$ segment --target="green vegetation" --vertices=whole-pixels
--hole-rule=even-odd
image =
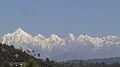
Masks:
[[[11,45],[10,46],[5,44],[1,44],[0,42],[0,67],[59,67],[59,64],[53,61],[50,61],[48,57],[46,60],[40,59],[38,59],[32,56],[27,54],[26,52],[22,52],[21,50],[13,48],[15,47]],[[40,56],[40,54],[37,55]]]
[[[120,67],[120,63],[116,62],[114,62],[111,64],[107,64],[103,62],[99,63],[89,63],[83,60],[73,60],[65,62],[57,62],[53,61],[48,58],[45,59],[47,60],[39,59],[38,59],[32,56],[27,54],[26,52],[22,52],[21,50],[13,48],[15,47],[11,45],[11,46],[5,44],[1,44],[0,42],[0,67]],[[40,54],[37,55],[40,56]]]

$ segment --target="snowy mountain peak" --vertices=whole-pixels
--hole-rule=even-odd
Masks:
[[[80,41],[86,41],[91,43],[95,46],[100,47],[103,46],[101,44],[105,41],[101,38],[97,37],[91,37],[88,35],[79,35],[77,40]]]
[[[59,44],[63,41],[62,38],[61,38],[57,35],[55,34],[53,34],[48,38],[50,42],[51,42],[51,41],[56,43]]]
[[[15,32],[6,34],[7,35],[4,35],[2,43],[4,43],[14,45],[14,44],[19,45],[21,43],[26,43],[34,41],[31,39],[33,39],[32,36],[25,32],[20,28],[18,28]]]
[[[72,38],[76,36],[75,35],[71,33],[69,33],[68,36]]]
[[[46,37],[41,34],[39,34],[35,37],[45,38]]]
[[[57,39],[61,39],[57,36],[59,35],[53,34],[50,35],[52,36],[48,37],[53,40]]]
[[[71,41],[73,42],[76,41],[77,38],[74,34],[70,33],[69,33],[67,38],[68,42],[72,42]]]
[[[16,35],[23,36],[27,36],[31,37],[31,35],[27,33],[23,30],[20,28],[19,28],[14,32],[11,34]]]
[[[19,28],[14,32],[19,33],[26,33],[20,28]]]
[[[113,35],[115,36],[111,35],[108,35],[110,36],[103,37],[103,40],[107,43],[105,44],[111,45],[115,45],[113,44],[119,45],[120,43],[120,36],[118,35]]]
[[[70,33],[69,33],[67,37],[63,38],[60,38],[58,35],[54,34],[53,34],[50,36],[48,38],[43,36],[44,35],[39,34],[35,36],[30,35],[24,31],[20,28],[18,28],[15,32],[11,33],[9,33],[3,36],[2,39],[0,37],[0,41],[2,41],[2,43],[5,43],[9,45],[14,45],[16,49],[17,48],[22,48],[24,50],[28,50],[26,49],[30,50],[31,54],[34,56],[35,53],[40,53],[41,55],[41,57],[46,58],[46,57],[57,58],[57,57],[59,58],[58,56],[68,57],[70,54],[74,56],[74,57],[71,58],[77,57],[75,56],[79,55],[85,57],[85,58],[90,55],[91,55],[91,58],[92,57],[94,56],[94,53],[98,53],[96,52],[100,51],[100,54],[102,50],[107,50],[108,52],[110,49],[114,49],[118,50],[113,53],[115,53],[120,50],[117,49],[120,49],[120,36],[115,35],[111,35],[104,37],[94,37],[87,35],[83,35],[75,36],[74,34]],[[68,54],[68,56],[64,56],[63,54]],[[34,54],[32,51],[33,49],[35,52]],[[76,54],[78,55],[74,55],[75,54]],[[106,52],[105,54],[107,54]],[[93,54],[93,55],[92,55],[90,54]],[[109,50],[108,49],[109,47]],[[96,55],[98,54],[95,54]]]
[[[38,34],[38,35],[34,37],[34,41],[37,42],[43,42],[47,39],[41,34]]]

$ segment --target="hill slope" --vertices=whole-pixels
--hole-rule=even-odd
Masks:
[[[48,57],[46,60],[40,59],[35,58],[35,57],[30,55],[25,52],[22,51],[18,49],[15,49],[14,46],[11,45],[11,46],[4,44],[0,43],[0,67],[59,67],[59,64],[54,62],[55,61],[50,61]],[[40,58],[40,55],[39,56]]]

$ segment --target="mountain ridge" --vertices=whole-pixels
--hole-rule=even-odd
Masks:
[[[56,56],[56,59],[58,55],[61,55],[66,53],[71,52],[76,55],[76,54],[79,55],[83,55],[80,57],[88,58],[92,58],[92,56],[102,57],[104,56],[104,53],[107,57],[106,52],[107,54],[112,56],[110,51],[111,50],[115,49],[117,51],[119,49],[120,45],[120,36],[116,35],[111,35],[104,37],[92,37],[88,35],[81,35],[77,36],[71,33],[69,33],[67,37],[62,38],[55,34],[51,34],[51,36],[47,37],[46,37],[43,35],[39,34],[35,36],[33,36],[27,33],[20,28],[18,28],[15,32],[6,34],[2,37],[2,43],[5,43],[9,45],[13,45],[18,49],[23,48],[21,49],[25,51],[28,50],[33,54],[31,55],[35,55],[35,53],[36,53],[40,53],[42,58],[46,58],[47,57],[52,58]],[[72,57],[77,57],[73,55],[72,54],[72,53],[71,53],[67,55],[71,55],[69,58],[70,59],[74,58]],[[119,52],[118,54],[116,54],[114,55],[120,56]],[[98,55],[101,54],[102,51],[103,53],[103,55]],[[60,59],[64,60],[66,59],[59,58],[60,61]],[[32,51],[34,50],[35,52],[34,54]],[[91,56],[87,56],[89,53]]]

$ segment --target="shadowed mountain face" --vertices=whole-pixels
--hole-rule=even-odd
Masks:
[[[41,58],[45,58],[49,57],[51,59],[59,61],[63,61],[73,59],[82,59],[80,58],[84,59],[97,58],[112,57],[115,57],[120,56],[120,52],[119,54],[120,48],[120,36],[116,35],[111,35],[104,37],[93,37],[86,35],[81,35],[77,36],[73,34],[69,33],[65,38],[62,38],[55,34],[50,35],[52,36],[46,37],[40,34],[36,35],[38,36],[33,36],[27,33],[20,28],[18,29],[14,32],[13,33],[9,33],[3,36],[3,39],[1,39],[2,43],[5,43],[10,45],[14,45],[16,47],[14,48],[20,49],[24,51],[27,51],[27,53],[36,57],[37,57],[38,52],[40,55],[41,53]]]

